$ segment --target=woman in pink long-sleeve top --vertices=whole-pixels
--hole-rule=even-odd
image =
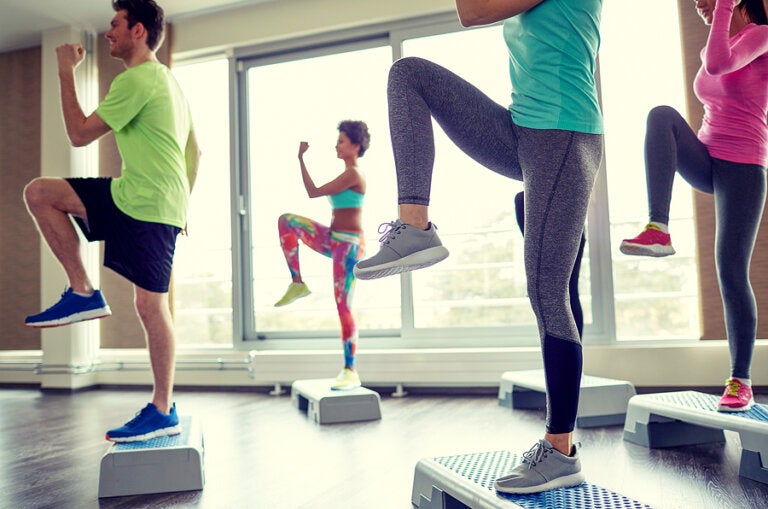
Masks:
[[[694,91],[704,106],[703,122],[697,136],[678,112],[667,106],[656,107],[649,113],[645,147],[650,222],[639,236],[622,241],[621,252],[632,255],[663,256],[674,254],[667,226],[673,181],[676,171],[697,190],[715,195],[716,225],[715,255],[731,358],[731,372],[719,405],[719,411],[748,411],[753,405],[750,371],[757,326],[757,308],[749,277],[750,262],[766,196],[766,165],[768,161],[768,19],[764,0],[696,0],[696,8],[705,23],[711,25],[708,41],[701,53],[702,65],[694,81]]]

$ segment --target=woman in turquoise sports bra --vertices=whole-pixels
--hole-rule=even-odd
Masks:
[[[326,195],[331,202],[332,214],[330,228],[303,216],[287,213],[280,216],[278,226],[281,246],[288,265],[292,280],[285,294],[274,306],[284,306],[311,293],[301,276],[298,253],[298,241],[333,260],[334,295],[341,324],[341,333],[344,350],[344,366],[331,387],[336,390],[347,390],[360,387],[361,383],[354,364],[358,332],[351,309],[351,303],[355,281],[353,269],[364,253],[364,238],[361,225],[362,208],[366,185],[365,180],[357,168],[357,159],[363,156],[369,146],[370,138],[366,124],[361,121],[344,120],[338,126],[339,135],[336,147],[337,157],[346,163],[342,173],[329,182],[319,187],[315,185],[302,158],[310,145],[306,142],[300,142],[298,156],[304,185],[310,199]]]

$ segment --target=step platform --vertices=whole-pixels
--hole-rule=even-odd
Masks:
[[[293,383],[291,389],[291,403],[302,411],[306,411],[309,419],[319,424],[326,424],[376,420],[381,419],[380,397],[378,393],[363,387],[351,390],[332,390],[331,387],[336,379],[314,379],[310,380],[298,380]]]
[[[131,442],[113,443],[102,458],[100,468],[98,498],[183,491],[202,490],[204,483],[204,450],[202,429],[200,421],[191,417],[180,417],[180,423],[183,429],[179,435],[154,438],[143,442]]]
[[[576,423],[579,428],[619,425],[624,424],[627,405],[630,398],[636,394],[633,384],[627,381],[582,375]],[[498,397],[499,405],[515,409],[546,408],[546,387],[544,370],[530,370],[528,371],[510,371],[502,374]]]
[[[419,509],[633,509],[651,509],[646,505],[600,487],[586,483],[570,488],[562,488],[534,494],[515,495],[496,492],[492,485],[495,479],[507,473],[523,459],[508,451],[492,451],[419,460],[416,466],[412,494],[412,505]]]
[[[718,412],[717,408],[720,397],[693,391],[676,392],[640,395],[633,397],[629,402],[624,430],[624,440],[651,448],[675,447],[725,441],[723,430],[735,431],[739,434],[742,450],[739,475],[763,483],[768,483],[768,405],[755,405],[748,412]]]

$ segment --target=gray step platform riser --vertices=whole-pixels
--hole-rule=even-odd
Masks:
[[[302,412],[306,412],[309,419],[319,424],[332,424],[376,420],[381,419],[380,396],[375,392],[362,387],[351,391],[334,391],[330,389],[333,379],[322,379],[318,380],[300,380],[293,383],[291,391],[291,400],[293,405]]]
[[[650,448],[663,448],[698,445],[710,443],[725,443],[725,435],[722,430],[689,424],[679,421],[670,422],[651,422],[647,424],[638,423],[635,432],[624,431],[624,440]]]
[[[99,487],[99,498],[184,491],[202,490],[205,484],[204,465],[204,449],[201,425],[189,417],[181,418],[182,433],[176,436],[156,438],[145,442],[112,444],[103,457],[100,464]]]
[[[723,429],[739,433],[742,450],[739,475],[763,483],[768,483],[768,406],[757,405],[747,413],[725,413],[716,411],[718,397],[693,391],[684,391],[672,393],[651,394],[633,397],[629,402],[624,430],[624,440],[650,448],[663,448],[725,442],[726,438]]]
[[[625,420],[627,403],[636,393],[634,387],[629,381],[615,380],[584,375],[580,391],[576,422],[576,427],[583,428],[622,425]],[[533,370],[531,371],[511,372],[503,373],[500,385],[498,399],[499,405],[514,409],[546,409],[545,375],[543,370]]]

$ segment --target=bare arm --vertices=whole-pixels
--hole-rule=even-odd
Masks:
[[[80,44],[66,44],[56,48],[58,62],[62,111],[67,134],[73,146],[85,146],[109,132],[110,128],[99,116],[94,113],[86,117],[82,110],[77,97],[74,75],[75,69],[85,57],[85,51]]]
[[[191,193],[197,177],[201,153],[194,131],[191,131],[188,138],[187,144],[185,148],[185,157],[190,193]]]
[[[545,0],[456,0],[456,6],[459,19],[462,25],[466,27],[485,25],[510,18],[527,11]]]
[[[359,174],[353,170],[347,170],[331,181],[319,187],[315,185],[307,169],[303,159],[303,155],[309,147],[308,142],[301,142],[298,155],[303,181],[306,190],[309,197],[312,198],[329,195],[336,194],[349,188],[360,184],[361,179]]]

